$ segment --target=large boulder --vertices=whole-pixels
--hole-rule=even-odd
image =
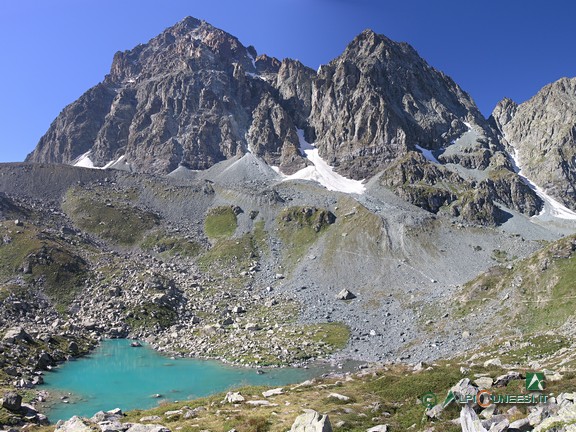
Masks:
[[[22,397],[14,392],[9,392],[4,395],[3,399],[2,406],[9,411],[16,412],[20,411],[22,404]]]
[[[336,299],[341,300],[351,300],[357,297],[356,296],[356,295],[346,289],[342,289],[336,296]]]
[[[3,341],[12,344],[18,340],[25,341],[30,343],[33,342],[33,338],[21,327],[14,327],[7,330],[3,338]]]
[[[289,432],[332,432],[332,427],[328,415],[323,415],[313,410],[305,410],[305,413],[297,417],[292,426]]]
[[[90,427],[94,424],[88,420],[77,416],[74,416],[65,422],[59,421],[56,427],[55,432],[93,432],[93,429]]]

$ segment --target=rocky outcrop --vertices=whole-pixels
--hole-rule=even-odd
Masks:
[[[490,119],[516,153],[523,174],[545,190],[549,194],[556,198],[570,208],[576,208],[576,78],[562,78],[554,83],[547,85],[531,99],[519,105],[509,99],[502,100],[494,110]]]

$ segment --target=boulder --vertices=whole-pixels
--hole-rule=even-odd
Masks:
[[[14,412],[19,412],[22,406],[22,397],[14,392],[9,392],[4,395],[3,399],[2,406],[8,410]]]
[[[332,427],[328,415],[323,415],[313,410],[305,410],[305,413],[297,417],[294,422],[289,432],[332,432]]]
[[[330,393],[328,396],[328,398],[335,399],[340,400],[338,401],[346,402],[350,401],[350,397],[341,394],[335,393]]]
[[[89,420],[76,416],[74,416],[65,422],[60,422],[56,425],[55,432],[94,432],[91,426],[95,426]]]
[[[146,424],[148,425],[140,424],[133,424],[125,431],[128,432],[171,432],[170,429],[169,429],[162,425],[156,424]]]
[[[30,343],[33,342],[33,338],[21,327],[14,327],[7,330],[2,340],[7,343],[12,344],[18,340],[25,341]]]
[[[263,392],[262,395],[266,398],[273,396],[284,394],[284,389],[282,388],[274,388],[276,389],[271,389]]]
[[[485,428],[482,425],[480,420],[470,405],[464,405],[461,411],[460,418],[461,428],[462,426],[462,432],[487,432]]]
[[[365,432],[388,432],[388,425],[378,425],[367,429],[367,431]]]
[[[228,392],[225,397],[222,403],[228,403],[233,404],[240,403],[245,401],[245,398],[238,392]]]
[[[341,300],[351,300],[357,297],[356,296],[356,295],[346,289],[342,289],[336,296],[336,299]]]

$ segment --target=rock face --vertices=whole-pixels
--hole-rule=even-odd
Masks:
[[[316,134],[316,143],[322,156],[331,164],[338,167],[340,172],[357,179],[366,178],[417,144],[430,149],[437,149],[446,145],[468,130],[464,122],[477,124],[484,129],[489,129],[471,98],[447,76],[428,65],[411,46],[405,43],[396,43],[367,29],[353,40],[342,55],[327,65],[320,68],[313,87],[311,122]]]
[[[205,169],[222,160],[244,153],[250,149],[273,165],[278,165],[288,172],[305,165],[305,160],[299,155],[294,121],[279,103],[286,98],[288,107],[301,108],[302,93],[309,93],[311,71],[296,62],[285,62],[279,68],[280,95],[274,87],[258,76],[254,49],[244,47],[235,37],[204,22],[189,17],[165,31],[148,43],[115,55],[109,75],[100,83],[63,110],[27,160],[37,162],[72,163],[86,152],[97,167],[124,156],[134,171],[165,174],[182,165],[192,169]],[[267,64],[262,64],[265,71],[271,70]]]
[[[576,78],[562,78],[554,83],[547,85],[531,99],[519,105],[509,99],[505,99],[499,103],[493,112],[491,119],[493,123],[503,135],[504,139],[516,150],[519,163],[523,174],[545,190],[549,194],[556,198],[570,208],[576,208]]]

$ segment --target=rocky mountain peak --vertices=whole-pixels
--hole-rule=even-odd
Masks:
[[[417,145],[430,149],[438,149],[445,146],[468,130],[465,122],[478,125],[487,137],[492,137],[491,129],[469,96],[447,76],[428,65],[410,45],[393,41],[370,30],[365,30],[350,43],[342,55],[320,68],[314,84],[312,99],[311,124],[315,131],[320,154],[347,176],[359,179],[368,177]]]
[[[228,70],[233,63],[240,63],[246,71],[256,72],[252,59],[255,52],[254,48],[249,49],[243,46],[237,38],[224,31],[219,29],[204,21],[192,17],[188,17],[169,28],[145,44],[141,44],[131,50],[115,53],[110,73],[106,78],[107,82],[111,84],[131,83],[139,79],[148,79],[156,77],[160,74],[199,70],[210,68],[218,70]]]

